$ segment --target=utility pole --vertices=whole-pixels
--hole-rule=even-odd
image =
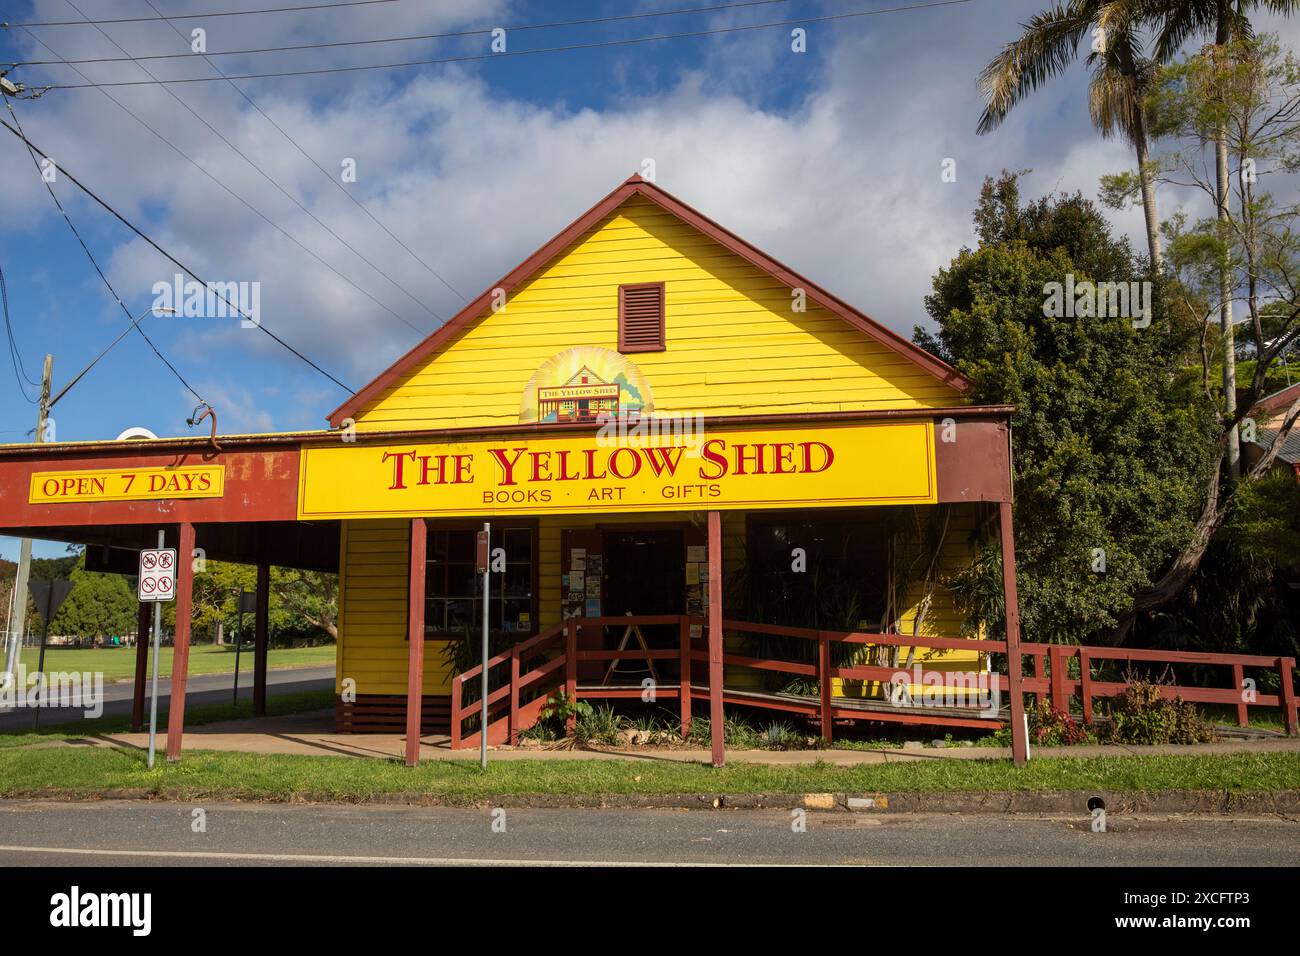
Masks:
[[[26,619],[28,582],[30,574],[32,539],[24,537],[21,541],[19,562],[16,575],[9,627],[9,636],[3,684],[7,686],[16,674]],[[53,355],[45,354],[42,383],[35,437],[35,442],[40,443],[44,441],[47,426],[52,380]]]

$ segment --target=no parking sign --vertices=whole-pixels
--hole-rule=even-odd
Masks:
[[[175,549],[154,549],[140,551],[138,583],[138,601],[143,602],[164,602],[174,600],[175,594],[175,577],[177,554]]]

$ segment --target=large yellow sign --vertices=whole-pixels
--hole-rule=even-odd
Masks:
[[[700,433],[622,434],[611,428],[590,435],[491,439],[457,442],[315,446],[301,450],[298,516],[304,518],[520,515],[707,509],[788,508],[936,502],[932,422],[921,422],[730,429]]]
[[[205,466],[36,472],[32,474],[29,489],[29,503],[78,503],[143,499],[175,499],[221,497],[224,492],[224,465]]]

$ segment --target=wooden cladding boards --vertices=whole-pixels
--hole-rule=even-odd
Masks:
[[[511,292],[504,306],[465,328],[441,350],[366,405],[356,416],[359,430],[477,427],[517,423],[524,389],[532,374],[549,358],[577,344],[618,350],[627,290],[662,288],[662,347],[630,354],[653,388],[656,412],[729,415],[938,407],[963,403],[962,395],[915,364],[811,301],[800,312],[790,289],[754,265],[647,200],[635,198],[623,204]]]
[[[660,282],[619,286],[618,349],[621,353],[661,351],[665,349],[665,284]]]
[[[336,691],[342,692],[344,679],[354,679],[358,694],[406,694],[408,648],[406,639],[409,550],[409,520],[344,521],[341,544],[340,571],[339,639],[336,660]],[[426,696],[449,694],[451,671],[444,654],[445,641],[426,641],[423,692]]]

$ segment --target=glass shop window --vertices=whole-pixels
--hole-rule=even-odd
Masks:
[[[884,612],[889,541],[880,524],[856,515],[816,516],[776,515],[751,517],[740,600],[751,620],[795,626],[841,630],[877,627]],[[802,549],[805,566],[796,573],[792,568],[795,549]]]
[[[481,633],[483,608],[481,577],[475,573],[476,528],[444,529],[431,526],[428,533],[425,633],[426,639]],[[526,636],[536,632],[537,597],[535,584],[536,538],[533,527],[494,527],[492,531],[492,549],[505,548],[505,569],[490,573],[489,624],[494,634]]]

